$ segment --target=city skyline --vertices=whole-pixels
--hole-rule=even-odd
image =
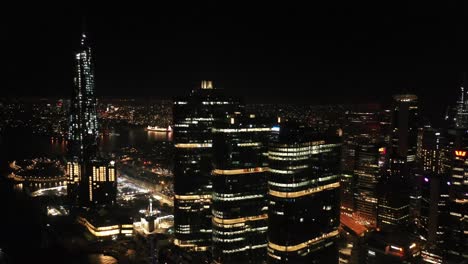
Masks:
[[[146,263],[187,264],[191,263],[238,264],[310,263],[319,264],[466,264],[468,258],[468,84],[463,45],[467,40],[462,21],[466,10],[454,3],[436,7],[411,4],[399,6],[351,5],[231,7],[209,6],[163,8],[134,12],[132,8],[109,7],[103,12],[85,5],[59,12],[24,11],[8,22],[7,89],[0,102],[0,225],[8,228],[0,237],[0,263]]]

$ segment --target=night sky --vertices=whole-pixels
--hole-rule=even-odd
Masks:
[[[94,53],[97,95],[102,96],[156,97],[165,98],[185,94],[203,79],[213,79],[216,86],[224,88],[231,94],[244,96],[251,102],[319,103],[346,103],[388,100],[393,93],[412,92],[420,96],[424,107],[439,110],[456,98],[462,73],[468,70],[468,8],[453,1],[440,1],[438,6],[429,4],[383,5],[359,5],[354,1],[345,5],[332,1],[331,5],[288,6],[284,5],[254,7],[247,5],[182,7],[182,3],[177,6],[120,6],[81,9],[13,8],[7,11],[6,27],[7,89],[2,89],[3,95],[18,96],[70,96],[73,76],[73,51],[77,47],[83,14],[87,15],[86,22]]]

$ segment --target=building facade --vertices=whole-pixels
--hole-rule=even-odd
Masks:
[[[422,197],[421,202],[421,212],[419,222],[422,229],[420,234],[427,242],[429,248],[443,249],[445,246],[447,227],[448,208],[449,196],[448,189],[451,151],[449,149],[448,141],[444,132],[428,127],[426,127],[420,130],[420,146],[418,146],[418,154],[422,171],[421,192]],[[436,251],[432,250],[434,255]]]
[[[218,125],[228,121],[230,116],[236,112],[240,112],[240,105],[238,101],[225,96],[221,89],[214,88],[211,81],[202,81],[201,87],[194,89],[189,96],[174,99],[173,116],[174,123],[173,134],[173,139],[175,146],[174,175],[174,189],[175,193],[174,210],[175,245],[193,251],[206,251],[210,248],[212,241],[212,229],[211,208],[213,187],[212,182],[212,152],[213,136],[212,129]]]
[[[417,96],[408,94],[394,96],[394,100],[392,114],[392,123],[391,140],[389,148],[388,165],[387,173],[383,177],[379,184],[380,188],[379,209],[378,217],[379,227],[386,229],[391,229],[406,226],[410,221],[419,218],[421,194],[418,176],[415,172],[416,164],[418,133],[418,123],[419,119],[418,114]]]
[[[450,173],[448,190],[449,194],[448,208],[449,212],[447,234],[448,237],[446,245],[448,259],[454,261],[454,263],[462,263],[462,261],[467,261],[468,257],[468,136],[465,129],[457,129],[449,132],[453,139],[449,139],[454,147],[451,154],[452,162],[452,167]]]
[[[282,125],[277,138],[270,143],[269,152],[269,168],[268,186],[269,190],[268,237],[268,263],[338,263],[338,250],[336,242],[338,231],[340,212],[340,177],[341,145],[337,137],[320,135],[314,131],[294,125]]]
[[[230,119],[229,123],[213,129],[213,195],[212,200],[213,258],[216,263],[261,263],[266,259],[268,210],[267,197],[268,142],[272,128],[258,122],[254,117],[248,118],[236,115]]]
[[[75,54],[76,64],[73,95],[71,102],[70,112],[69,139],[67,165],[67,188],[68,196],[72,205],[81,207],[100,206],[109,206],[115,204],[117,191],[117,180],[115,168],[115,162],[103,158],[99,156],[97,141],[99,133],[98,127],[94,81],[94,72],[92,58],[91,48],[88,44],[86,34],[82,33],[80,47],[77,53]]]
[[[383,172],[386,156],[386,148],[382,145],[375,143],[371,143],[367,144],[360,144],[357,149],[356,154],[356,160],[354,174],[356,178],[356,201],[355,218],[364,223],[368,226],[375,227],[377,226],[378,211],[378,183]]]

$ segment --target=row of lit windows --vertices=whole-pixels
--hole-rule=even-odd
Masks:
[[[247,143],[237,143],[237,146],[240,147],[248,147],[261,146],[262,144],[258,142],[251,142]]]
[[[258,245],[246,246],[241,248],[226,250],[222,250],[222,253],[225,254],[230,254],[244,251],[250,249],[262,248],[267,247],[267,244],[260,244]]]
[[[237,169],[227,170],[215,169],[212,171],[214,175],[238,175],[242,174],[259,173],[267,171],[269,169],[266,167],[254,167],[256,168],[251,168]]]
[[[249,132],[267,132],[271,131],[271,128],[247,128],[229,129],[231,128],[225,129],[218,129],[214,128],[213,127],[212,132],[217,133],[230,133]]]
[[[202,104],[205,105],[224,105],[229,104],[232,102],[220,101],[203,101]]]
[[[205,194],[203,195],[175,195],[175,199],[180,200],[194,200],[207,199],[211,200],[212,196],[209,194]]]
[[[79,165],[77,162],[68,162],[67,165],[67,170],[69,178],[69,181],[78,182],[80,182],[79,181],[81,177],[81,173]]]
[[[283,192],[272,190],[269,191],[269,194],[276,197],[283,198],[296,198],[312,194],[323,191],[329,190],[340,187],[340,185],[339,181],[335,183],[329,184],[322,186],[310,188],[306,190],[291,192]]]
[[[245,195],[234,197],[225,198],[223,197],[219,197],[218,195],[214,194],[213,196],[213,200],[218,201],[238,201],[242,200],[255,199],[262,198],[265,196],[260,194],[256,195]]]
[[[301,146],[306,146],[321,145],[325,144],[325,141],[323,140],[319,140],[321,141],[313,141],[304,143],[296,144],[294,145]],[[278,147],[283,147],[288,148],[292,145],[288,144],[276,144],[273,146]]]
[[[106,167],[102,166],[98,167],[93,167],[93,180],[94,182],[98,181],[101,182],[105,182],[106,180]]]
[[[90,175],[89,180],[89,201],[93,201],[93,197],[92,184],[92,178]]]
[[[329,181],[334,179],[340,177],[340,175],[332,175],[330,176],[323,177],[316,179],[311,180],[295,183],[280,183],[276,182],[268,181],[268,184],[274,186],[286,188],[291,188],[305,186],[314,184],[318,182]]]
[[[178,148],[211,148],[212,146],[212,144],[210,143],[178,143],[180,144],[175,144],[175,147]]]
[[[312,149],[307,151],[281,152],[268,151],[268,155],[271,159],[278,160],[303,160],[302,157],[317,154],[330,152],[334,149],[332,148],[319,148],[315,149]],[[298,159],[291,159],[290,157],[300,158]]]
[[[216,236],[212,237],[213,241],[218,242],[216,241],[221,242],[229,243],[233,242],[237,242],[245,240],[245,238],[243,237],[239,237],[227,239],[220,238]]]
[[[278,245],[271,242],[268,243],[268,247],[278,251],[287,252],[293,252],[307,247],[318,243],[326,239],[330,238],[335,237],[339,234],[338,230],[334,230],[334,231],[324,234],[318,237],[312,239],[305,242],[294,245],[286,245],[288,246]]]
[[[267,214],[263,214],[261,215],[253,216],[237,218],[233,219],[224,219],[216,217],[212,217],[213,223],[230,225],[235,224],[244,223],[248,221],[253,221],[264,220],[268,218],[268,216]]]
[[[231,236],[236,235],[243,234],[251,232],[261,231],[262,232],[266,232],[268,228],[267,226],[263,226],[263,227],[254,228],[250,228],[241,230],[233,231],[222,231],[215,229],[213,231],[214,234],[222,235],[227,236]]]
[[[379,216],[380,218],[384,218],[392,221],[401,221],[405,219],[409,218],[409,215],[404,215],[398,218],[393,217],[390,215],[380,214]]]

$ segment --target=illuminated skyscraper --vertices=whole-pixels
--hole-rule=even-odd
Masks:
[[[207,251],[212,242],[211,200],[213,188],[211,176],[212,172],[212,147],[213,135],[212,130],[217,124],[226,122],[230,116],[239,111],[239,102],[223,96],[222,90],[214,88],[211,81],[202,81],[201,87],[193,90],[190,95],[182,98],[175,99],[173,111],[175,152],[174,171],[174,181],[175,196],[174,203],[175,245],[196,251]]]
[[[245,118],[237,115],[230,119],[229,123],[213,129],[214,136],[213,143],[214,156],[213,185],[213,202],[212,206],[213,218],[213,258],[216,263],[261,263],[266,259],[267,237],[267,219],[268,215],[267,198],[267,161],[268,141],[271,131],[271,127],[258,123],[255,118]]]
[[[327,136],[319,134],[313,130],[294,125],[285,125],[280,128],[279,136],[269,145],[269,170],[268,185],[269,189],[268,238],[268,263],[338,263],[338,250],[336,242],[340,220],[340,177],[341,145],[337,136]]]
[[[451,154],[452,164],[449,181],[449,194],[448,211],[449,209],[446,247],[448,255],[448,259],[460,262],[453,262],[456,263],[463,263],[468,260],[468,175],[468,136],[465,129],[460,129],[456,130],[449,130],[453,150]]]
[[[394,96],[394,102],[392,126],[393,131],[392,132],[391,152],[392,156],[400,158],[406,164],[412,164],[415,162],[417,146],[418,124],[418,113],[417,96],[415,95],[408,94],[404,95],[398,95]],[[404,177],[409,177],[409,174],[403,174]],[[405,167],[411,167],[410,165]]]
[[[343,129],[343,172],[341,182],[341,213],[350,216],[358,210],[358,200],[363,201],[364,196],[360,195],[360,190],[357,189],[359,184],[362,191],[366,181],[375,182],[380,177],[381,171],[372,169],[368,166],[374,166],[383,167],[382,163],[377,164],[382,155],[377,150],[384,144],[386,133],[386,128],[384,112],[379,105],[369,104],[364,105],[356,105],[346,112],[346,122]],[[371,155],[377,155],[372,163],[369,159]],[[376,190],[370,190],[371,186],[367,186],[367,192],[376,192]],[[363,203],[359,203],[359,209],[363,209]],[[371,173],[373,179],[369,179]],[[369,170],[373,170],[372,174]],[[371,184],[375,187],[377,185]]]
[[[341,180],[341,213],[363,221],[372,226],[376,226],[377,202],[377,185],[383,170],[386,148],[384,147],[385,135],[384,112],[379,105],[367,104],[353,106],[350,110],[346,112],[346,123],[343,130],[343,176]]]
[[[447,139],[443,133],[429,127],[420,130],[421,141],[418,155],[421,162],[421,166],[423,178],[421,179],[422,191],[420,223],[423,229],[422,236],[426,239],[428,244],[439,247],[444,246],[447,226],[448,204],[448,185],[450,166],[450,152]]]
[[[450,127],[461,128],[468,128],[468,82],[466,78],[466,73],[462,79],[460,86],[460,96],[455,106],[450,109],[451,110],[446,116],[446,122],[447,120]]]
[[[366,222],[367,225],[375,227],[377,225],[378,205],[378,200],[377,189],[379,181],[383,171],[386,156],[386,149],[383,145],[368,143],[370,144],[359,144],[356,153],[356,160],[354,173],[356,178],[356,205],[355,214],[359,220]]]
[[[417,178],[415,172],[416,164],[418,125],[418,115],[417,96],[407,94],[394,96],[391,142],[389,150],[389,172],[386,176],[380,183],[381,187],[381,199],[379,202],[379,222],[382,228],[396,228],[406,225],[412,219],[419,217],[420,203],[421,196]]]
[[[98,130],[94,81],[94,71],[92,61],[92,57],[91,48],[88,44],[86,34],[82,33],[80,47],[78,51],[75,55],[76,63],[76,69],[74,80],[74,86],[70,114],[70,122],[69,135],[70,147],[69,152],[70,156],[76,157],[80,159],[84,159],[96,155],[97,146]]]
[[[98,156],[97,138],[99,133],[98,129],[95,92],[94,83],[94,74],[91,49],[87,42],[87,38],[84,32],[81,37],[80,47],[78,51],[75,55],[76,63],[76,68],[72,101],[70,112],[69,141],[67,168],[67,191],[72,204],[82,206],[95,206],[110,205],[114,204],[116,199],[117,185],[114,161],[108,161]]]

